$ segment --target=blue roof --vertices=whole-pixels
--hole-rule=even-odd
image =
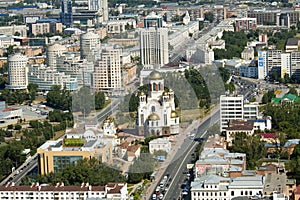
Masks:
[[[249,122],[266,122],[266,120],[264,119],[258,119],[254,120],[246,120]]]
[[[55,22],[59,22],[55,19],[45,18],[46,19],[41,19],[35,21],[38,23],[42,23]]]
[[[288,147],[294,144],[296,145],[299,144],[300,140],[300,139],[292,139],[288,140],[285,144],[284,147]]]

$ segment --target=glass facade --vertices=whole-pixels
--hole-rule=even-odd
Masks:
[[[73,164],[77,162],[78,160],[82,160],[84,158],[81,156],[54,156],[53,159],[54,167],[54,171],[55,173],[60,171],[65,167],[71,164]]]

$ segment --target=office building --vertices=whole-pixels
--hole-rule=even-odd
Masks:
[[[220,130],[221,132],[225,131],[228,126],[229,121],[232,120],[242,120],[243,118],[243,114],[244,98],[242,95],[234,96],[221,95],[220,100]]]
[[[80,37],[80,54],[82,59],[87,59],[94,62],[96,54],[99,54],[100,48],[101,50],[100,43],[100,39],[99,35],[92,32],[86,32],[88,33],[83,33]]]
[[[243,95],[231,96],[225,95],[221,95],[220,98],[220,130],[221,132],[225,131],[228,126],[230,121],[233,120],[242,120],[257,119],[259,114],[259,104],[255,103],[251,103],[245,104]]]
[[[61,8],[60,19],[62,24],[68,28],[72,27],[73,25],[73,17],[72,4],[72,0],[62,0]]]
[[[267,58],[268,60],[267,55],[267,51],[258,51],[258,79],[265,79],[268,75],[268,67]]]
[[[160,136],[164,135],[177,134],[179,133],[179,117],[175,109],[174,94],[173,90],[169,89],[168,91],[165,91],[164,86],[164,80],[158,72],[154,70],[151,73],[149,77],[149,83],[148,83],[150,90],[148,95],[141,93],[139,97],[138,118],[138,122],[139,134],[145,136],[155,135]]]
[[[46,54],[47,58],[47,66],[51,68],[56,68],[57,58],[67,51],[67,48],[64,46],[57,43],[54,44],[49,46],[48,46]]]
[[[247,65],[241,65],[239,68],[239,75],[243,77],[254,78],[258,78],[258,68],[257,66]]]
[[[118,46],[117,45],[113,46],[108,45],[102,47],[102,51],[101,52],[100,57],[95,63],[94,71],[92,74],[92,87],[96,90],[100,91],[99,90],[103,91],[110,92],[114,90],[120,90],[122,87],[121,61],[122,49]]]
[[[7,88],[11,90],[23,89],[27,89],[28,81],[28,66],[27,68],[28,57],[22,54],[18,53],[17,53],[8,57],[8,85],[6,85]]]
[[[152,13],[144,19],[144,27],[145,28],[141,29],[140,36],[140,48],[141,64],[145,66],[143,67],[146,69],[154,69],[159,68],[169,62],[168,43],[168,29],[166,28],[162,28],[162,17],[158,16],[153,13]]]

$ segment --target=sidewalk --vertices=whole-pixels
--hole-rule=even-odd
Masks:
[[[218,111],[218,105],[217,107],[213,108],[205,117],[197,120],[195,120],[184,130],[185,129],[181,129],[179,134],[177,135],[176,136],[175,141],[175,145],[172,146],[171,153],[167,158],[162,164],[162,165],[157,171],[156,177],[155,180],[150,183],[151,184],[150,187],[147,188],[146,194],[146,198],[147,200],[151,199],[153,192],[161,179],[165,171],[169,164],[173,159],[179,149],[182,145],[184,141],[187,137],[188,132],[189,133],[196,128],[204,121],[206,120],[212,115]]]

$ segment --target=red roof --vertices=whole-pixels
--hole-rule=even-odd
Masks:
[[[262,137],[267,139],[270,138],[275,138],[276,134],[274,133],[260,133]]]

